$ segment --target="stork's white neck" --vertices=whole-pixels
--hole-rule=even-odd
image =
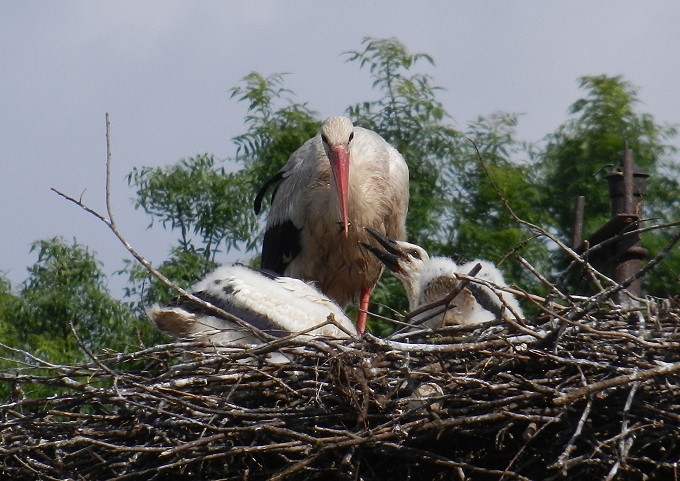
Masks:
[[[407,298],[409,302],[409,311],[413,311],[418,307],[421,288],[421,273],[418,272],[403,282],[406,292]]]
[[[399,272],[395,272],[395,275],[402,283],[406,292],[407,298],[409,302],[409,310],[412,311],[418,307],[421,289],[422,264],[412,264],[410,263],[405,266],[403,271]]]

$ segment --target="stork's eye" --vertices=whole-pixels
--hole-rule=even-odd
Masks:
[[[327,145],[328,145],[328,141],[327,137],[323,134],[322,133],[321,138],[322,142]]]
[[[407,255],[413,258],[420,260],[421,258],[421,253],[416,250],[408,250],[407,253]]]
[[[349,142],[351,142],[353,140],[354,136],[354,132],[351,132],[349,138]]]

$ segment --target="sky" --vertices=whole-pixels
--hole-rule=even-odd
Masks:
[[[639,88],[640,111],[652,114],[658,122],[680,124],[680,3],[675,0],[539,0],[475,2],[471,0],[305,1],[127,0],[105,1],[71,0],[0,0],[0,228],[3,232],[0,253],[0,270],[17,288],[27,277],[27,269],[38,257],[30,248],[33,241],[59,236],[88,246],[103,263],[115,296],[125,282],[113,274],[130,255],[101,222],[50,191],[53,186],[103,213],[106,157],[105,114],[110,113],[112,145],[112,196],[115,220],[130,243],[155,265],[163,261],[177,236],[157,226],[148,230],[149,216],[134,209],[133,192],[124,178],[134,167],[170,165],[180,159],[208,152],[223,160],[236,154],[232,138],[244,132],[245,106],[229,98],[229,92],[247,73],[288,73],[285,84],[323,118],[344,113],[348,105],[377,98],[368,73],[345,61],[343,51],[360,50],[363,37],[397,37],[411,53],[422,52],[433,56],[436,66],[423,68],[443,90],[439,97],[459,129],[479,116],[501,111],[520,114],[518,139],[537,142],[568,118],[568,107],[582,94],[576,80],[583,75],[620,75]],[[247,257],[236,252],[222,260],[228,262]]]

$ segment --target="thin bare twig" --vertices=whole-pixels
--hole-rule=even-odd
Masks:
[[[680,371],[680,362],[668,364],[644,370],[627,375],[623,375],[597,382],[583,387],[562,395],[552,401],[559,406],[569,404],[581,398],[604,390],[610,388],[619,386],[638,381],[645,381],[658,376],[666,376]]]
[[[108,218],[92,209],[82,202],[54,188],[50,189],[55,193],[78,206],[98,219],[108,227],[131,255],[152,275],[168,288],[189,299],[204,308],[250,331],[262,340],[270,340],[275,338],[235,316],[192,294],[178,286],[156,269],[142,256],[136,250],[126,239],[119,230],[114,220],[112,211],[110,181],[112,156],[111,152],[110,123],[108,112],[106,118],[106,136],[107,146],[105,199]]]

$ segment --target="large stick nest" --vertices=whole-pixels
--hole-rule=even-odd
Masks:
[[[217,348],[197,343],[172,343],[132,353],[94,357],[88,365],[58,366],[31,360],[41,368],[0,374],[0,378],[13,383],[16,399],[0,407],[0,472],[2,479],[95,480],[160,479],[205,479],[248,480],[309,479],[415,480],[448,479],[540,480],[555,479],[678,479],[679,437],[680,306],[671,299],[625,310],[611,305],[575,304],[542,318],[540,326],[489,323],[472,327],[450,327],[435,333],[416,333],[384,339],[368,335],[360,340],[286,338],[255,348]],[[64,388],[59,396],[35,399],[28,394],[38,385]],[[274,365],[265,355],[271,351],[286,352],[292,362]]]

